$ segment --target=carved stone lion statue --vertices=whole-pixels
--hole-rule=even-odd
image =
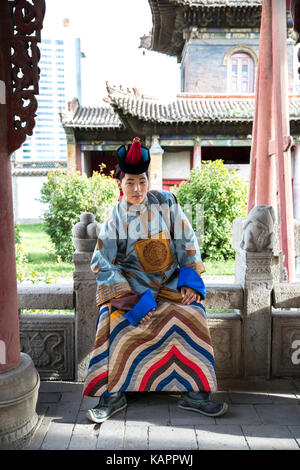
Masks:
[[[246,251],[255,252],[272,251],[274,244],[275,237],[274,233],[275,213],[273,207],[270,205],[262,205],[258,206],[255,206],[249,213],[245,220],[242,233],[242,240],[240,246]]]

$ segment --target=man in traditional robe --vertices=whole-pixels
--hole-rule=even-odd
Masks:
[[[205,271],[195,233],[173,194],[167,191],[148,191],[147,171],[150,161],[149,149],[141,145],[139,137],[128,148],[122,146],[117,150],[118,164],[116,175],[121,195],[119,201],[102,225],[91,262],[91,268],[96,276],[97,284],[96,300],[99,310],[94,347],[84,387],[84,395],[100,397],[98,405],[87,412],[87,417],[94,422],[101,423],[127,406],[125,391],[182,391],[178,404],[180,408],[198,412],[210,416],[220,416],[227,411],[227,403],[216,403],[210,396],[217,388],[213,348],[208,327],[205,307],[200,301],[205,299],[206,289],[200,273]]]

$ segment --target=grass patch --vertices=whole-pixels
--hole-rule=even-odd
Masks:
[[[225,261],[210,261],[206,259],[203,261],[206,271],[202,276],[205,278],[205,276],[215,276],[219,275],[220,276],[229,275],[234,276],[235,272],[235,261],[234,259],[230,259]]]
[[[49,309],[22,309],[22,314],[61,314],[59,315],[66,314],[74,314],[74,310],[66,309],[67,310]]]
[[[25,268],[25,277],[30,278],[52,280],[50,279],[62,278],[64,279],[72,277],[74,268],[73,263],[64,262],[58,259],[54,251],[53,245],[50,238],[46,232],[45,232],[43,224],[36,224],[32,225],[20,225],[20,234],[26,256],[27,256],[28,262]]]
[[[50,238],[44,229],[43,224],[36,224],[32,225],[20,225],[20,234],[25,252],[28,262],[25,267],[25,277],[37,280],[46,280],[46,282],[55,282],[55,279],[61,278],[63,279],[72,278],[74,267],[73,263],[64,262],[59,259],[55,253],[53,245]],[[224,261],[210,261],[206,259],[204,262],[206,272],[202,274],[205,281],[205,276],[215,276],[234,275],[234,270],[235,260],[231,259]]]

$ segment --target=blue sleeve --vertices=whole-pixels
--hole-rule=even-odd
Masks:
[[[203,280],[199,274],[193,269],[189,267],[185,266],[180,268],[179,277],[177,285],[177,289],[179,290],[180,288],[184,286],[189,287],[193,289],[199,293],[202,300],[205,299],[206,293],[206,288],[204,284]]]
[[[151,289],[147,289],[142,295],[141,293],[141,298],[133,308],[124,314],[124,315],[130,323],[134,326],[154,308],[156,308],[157,304],[153,295]]]

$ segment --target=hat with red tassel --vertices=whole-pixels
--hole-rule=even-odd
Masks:
[[[150,163],[150,154],[149,149],[141,144],[139,137],[135,137],[132,143],[126,148],[125,144],[118,148],[117,153],[118,163],[121,169],[124,173],[135,174],[140,174],[146,172]]]

